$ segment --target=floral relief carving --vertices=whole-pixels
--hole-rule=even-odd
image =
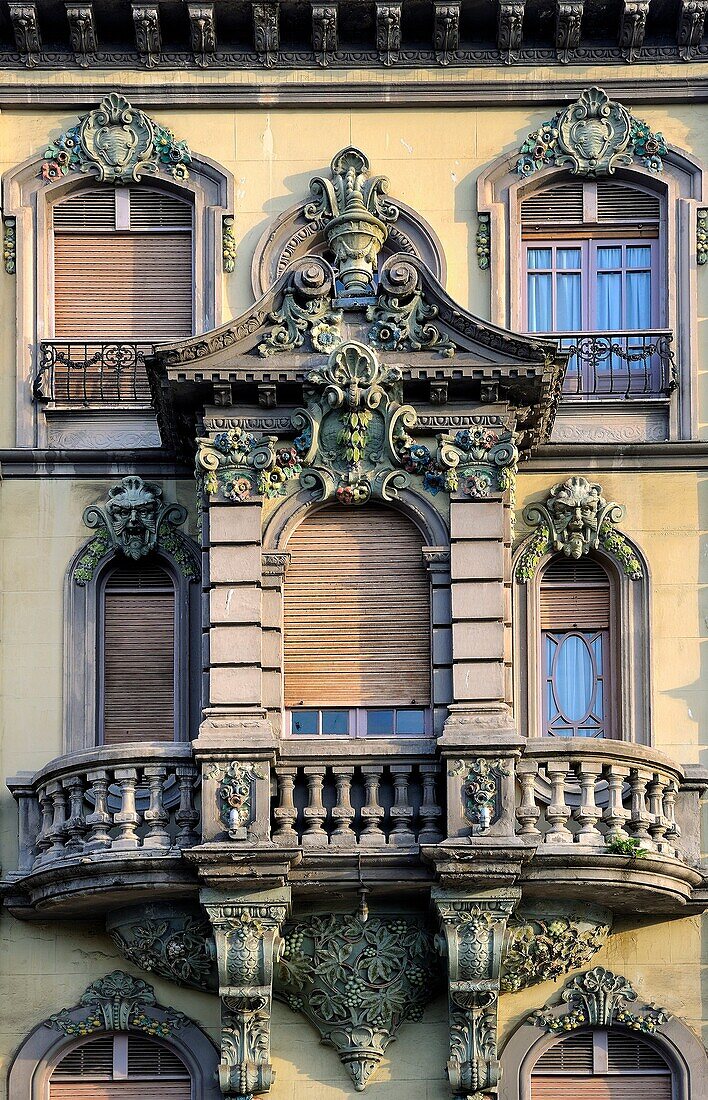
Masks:
[[[614,1024],[620,1024],[633,1030],[651,1034],[671,1019],[669,1012],[652,1004],[637,1005],[633,1011],[627,1006],[638,1000],[638,995],[627,979],[602,967],[595,967],[571,980],[561,994],[561,1000],[570,1007],[568,1012],[559,1013],[548,1007],[533,1013],[530,1021],[553,1032],[564,1032],[583,1027],[610,1027]]]
[[[522,582],[532,579],[542,558],[552,549],[577,560],[596,549],[603,549],[618,561],[626,575],[633,579],[642,578],[642,566],[625,537],[615,526],[624,517],[624,508],[615,502],[607,502],[602,494],[602,486],[579,476],[574,476],[552,488],[545,500],[530,504],[524,509],[523,516],[526,525],[536,529],[520,558],[517,569],[517,577]]]
[[[285,925],[285,948],[276,970],[276,995],[294,1010],[303,1012],[319,1031],[325,1043],[334,1047],[354,1082],[356,1091],[362,1091],[380,1063],[387,1047],[404,1021],[420,1019],[426,1003],[434,996],[439,986],[439,973],[432,938],[420,918],[410,915],[370,916],[366,919],[348,914],[332,914]]]
[[[653,133],[647,124],[637,119],[621,104],[612,100],[600,88],[592,87],[582,92],[578,100],[559,112],[528,136],[520,147],[517,171],[522,177],[549,166],[568,167],[573,174],[590,177],[611,175],[618,166],[629,165],[635,160],[650,171],[659,172],[663,170],[663,158],[668,150],[662,133]]]
[[[9,216],[3,216],[3,258],[4,268],[7,274],[15,274],[16,270],[16,218]]]
[[[380,274],[376,301],[367,308],[366,318],[373,323],[368,334],[368,340],[372,347],[381,350],[418,350],[432,348],[445,357],[454,357],[457,348],[433,322],[439,313],[438,306],[427,302],[422,288],[418,269],[400,256],[393,256],[383,265]]]
[[[561,912],[553,914],[517,913],[509,921],[507,941],[502,964],[501,987],[502,991],[515,991],[546,980],[554,980],[568,971],[586,964],[606,942],[610,930],[611,915],[606,911],[587,907],[585,911],[567,915]]]
[[[88,986],[75,1009],[67,1009],[53,1015],[45,1022],[45,1026],[56,1028],[69,1036],[84,1036],[100,1030],[117,1031],[135,1030],[159,1037],[167,1037],[188,1022],[182,1013],[158,1006],[152,986],[118,969]],[[152,1008],[160,1008],[160,1018],[151,1013]]]
[[[79,123],[52,141],[45,151],[41,171],[42,178],[50,182],[74,170],[92,174],[100,181],[120,183],[139,182],[143,174],[155,175],[164,170],[178,181],[188,179],[191,154],[185,142],[176,140],[173,133],[152,120],[146,113],[134,107],[120,93],[112,92],[105,96],[97,108],[81,118]]]
[[[147,906],[139,911],[119,912],[109,918],[108,926],[112,940],[127,959],[146,972],[153,972],[178,984],[203,989],[216,988],[216,956],[211,925],[198,913],[172,906]]]
[[[473,761],[454,760],[449,763],[448,774],[452,776],[463,776],[462,786],[463,812],[465,817],[472,825],[474,831],[482,832],[487,829],[499,812],[500,804],[500,786],[501,778],[510,774],[507,766],[503,760],[480,757]]]

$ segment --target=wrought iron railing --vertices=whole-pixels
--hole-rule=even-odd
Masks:
[[[561,347],[570,353],[563,394],[574,397],[609,396],[629,398],[668,396],[677,387],[677,370],[672,347],[673,333],[669,330],[644,330],[640,331],[564,333],[554,334],[560,339]]]
[[[34,381],[34,395],[37,399],[75,406],[129,404],[150,405],[150,392],[144,360],[154,351],[154,344],[129,341],[52,341],[42,341],[39,347],[39,369]]]

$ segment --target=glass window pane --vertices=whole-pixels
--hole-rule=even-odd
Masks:
[[[552,274],[537,275],[529,273],[527,277],[528,332],[550,332],[553,326],[552,321]]]
[[[367,710],[367,736],[388,736],[394,733],[394,709]]]
[[[641,246],[627,246],[626,253],[626,264],[629,269],[643,268],[647,269],[651,267],[651,247],[646,244]]]
[[[597,250],[597,264],[598,268],[607,269],[614,269],[621,270],[622,266],[622,247],[599,247]]]
[[[643,329],[651,327],[651,271],[628,271],[626,277],[626,329]]]
[[[571,722],[578,722],[587,714],[591,706],[595,692],[595,676],[593,662],[585,639],[577,634],[569,634],[562,641],[555,662],[554,674],[556,695],[559,707],[565,719]]]
[[[326,710],[322,712],[322,734],[326,736],[346,736],[349,731],[349,710]]]
[[[558,248],[556,252],[556,265],[559,270],[580,270],[581,266],[581,248]]]
[[[579,331],[582,326],[581,290],[581,274],[557,274],[556,331]]]
[[[300,735],[310,736],[318,734],[318,711],[314,710],[308,711],[305,710],[292,712],[291,721],[291,730],[293,734]]]
[[[527,262],[528,270],[549,270],[552,266],[552,250],[549,248],[529,248],[527,251]]]
[[[396,711],[396,732],[400,735],[423,735],[425,732],[425,712],[421,709],[411,710],[407,709]]]
[[[622,278],[621,273],[597,273],[597,319],[596,328],[601,331],[622,328]]]

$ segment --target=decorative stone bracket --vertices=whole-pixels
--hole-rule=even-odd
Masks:
[[[215,933],[221,1007],[221,1060],[219,1068],[219,1084],[224,1097],[245,1100],[269,1092],[275,1076],[270,1059],[270,1027],[274,963],[282,949],[280,929],[287,915],[290,902],[289,887],[249,894],[205,895],[202,899]]]
[[[433,888],[432,899],[441,923],[440,950],[447,957],[450,1031],[450,1057],[447,1064],[448,1075],[454,1095],[469,1100],[482,1100],[496,1089],[500,1073],[497,1049],[497,1013],[503,945],[507,922],[520,896],[520,891],[480,893],[472,897],[465,893]]]

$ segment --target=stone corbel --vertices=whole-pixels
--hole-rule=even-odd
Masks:
[[[394,65],[399,59],[402,37],[401,25],[402,13],[402,0],[393,0],[393,2],[383,2],[377,0],[376,7],[376,44],[380,61],[387,66]]]
[[[221,1060],[219,1068],[219,1084],[224,1097],[240,1100],[253,1100],[254,1096],[269,1093],[275,1074],[270,1059],[270,1026],[274,964],[284,946],[279,932],[290,908],[290,888],[282,887],[274,890],[224,895],[208,893],[202,899],[215,934],[221,1006]]]
[[[524,0],[499,0],[497,20],[497,47],[505,63],[510,64],[515,60],[523,45],[523,36]]]
[[[37,4],[32,0],[11,2],[9,6],[9,14],[13,29],[17,49],[24,64],[28,67],[33,67],[37,64],[41,51],[41,43],[38,19]]]
[[[647,17],[649,9],[649,0],[624,0],[619,39],[619,45],[626,60],[630,62],[634,60],[635,53],[641,49],[644,41]]]
[[[254,45],[261,61],[266,67],[272,67],[277,64],[280,45],[280,24],[279,19],[280,13],[278,0],[263,0],[263,2],[253,2],[252,7],[254,38]]]
[[[482,1100],[495,1092],[500,1076],[497,1046],[497,1014],[503,946],[506,926],[520,895],[520,891],[488,892],[475,893],[445,890],[435,887],[432,892],[432,900],[441,924],[440,949],[447,959],[450,1032],[450,1055],[447,1065],[448,1076],[454,1096],[469,1100]]]
[[[195,63],[202,68],[207,67],[216,50],[217,44],[214,7],[213,3],[188,3],[188,10],[191,42]],[[228,270],[225,263],[225,270]]]
[[[708,11],[708,0],[682,0],[677,29],[677,43],[680,57],[684,60],[691,60],[702,41],[704,32],[706,15]]]
[[[338,33],[337,28],[337,5],[332,3],[328,4],[312,2],[311,6],[312,28],[312,41],[313,51],[318,62],[323,67],[327,67],[332,61],[337,50]]]
[[[584,4],[584,0],[557,0],[556,11],[555,44],[559,59],[562,63],[567,63],[570,54],[577,50],[580,42],[581,28]]]
[[[449,3],[444,0],[435,0],[433,42],[436,58],[439,64],[446,66],[454,59],[459,47],[459,38],[460,2],[454,3]]]
[[[161,51],[161,35],[159,5],[155,3],[141,4],[132,3],[132,10],[135,33],[136,47],[141,60],[147,67],[153,68],[159,63]]]
[[[97,41],[94,11],[91,3],[75,3],[67,2],[65,6],[70,36],[70,41],[76,62],[80,67],[85,68],[89,66],[91,59],[95,57],[97,50]]]

